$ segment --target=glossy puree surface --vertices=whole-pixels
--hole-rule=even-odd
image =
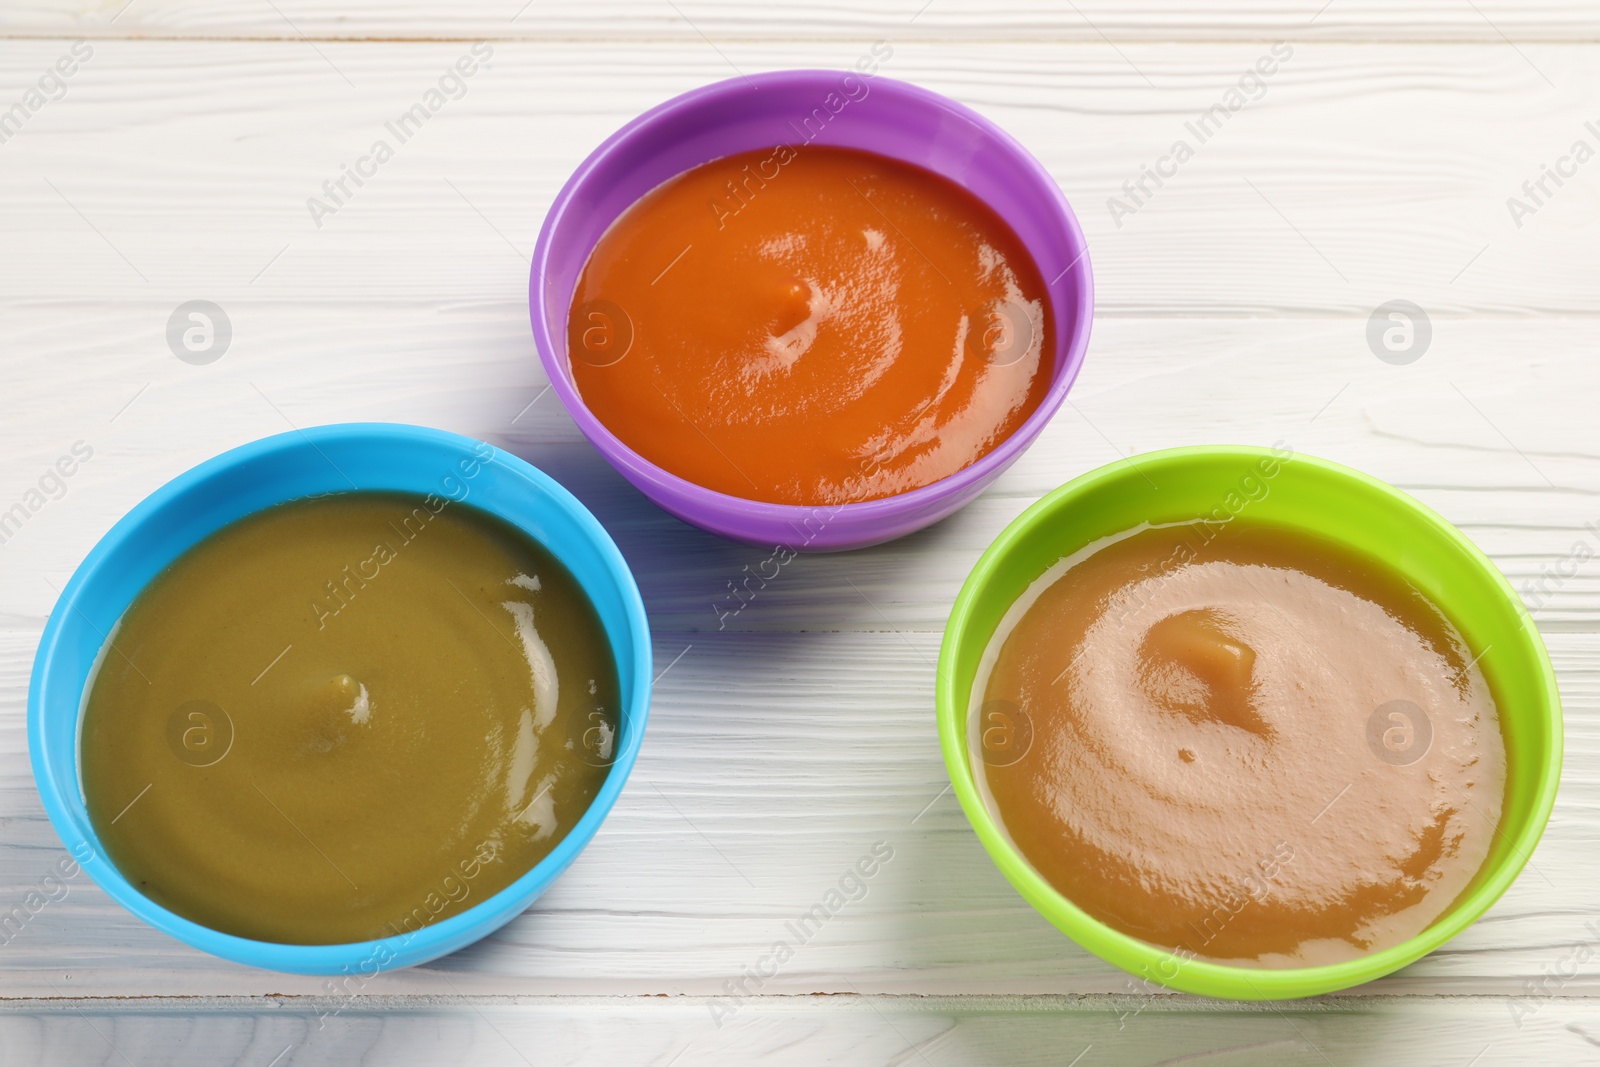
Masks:
[[[1018,238],[994,212],[958,185],[923,169],[855,149],[782,146],[718,159],[678,176],[648,193],[619,217],[598,242],[577,284],[569,322],[569,361],[583,402],[622,441],[654,464],[699,485],[743,498],[787,504],[830,505],[878,498],[925,486],[971,465],[1005,439],[1037,408],[1049,387],[1055,325],[1045,311],[1045,283]]]
[[[1448,621],[1422,596],[1378,565],[1304,533],[1235,519],[1228,524],[1151,527],[1092,545],[1038,579],[1002,624],[980,675],[971,746],[992,807],[1032,866],[1071,901],[1115,929],[1191,956],[1276,967],[1326,964],[1390,947],[1426,928],[1468,887],[1488,854],[1504,796],[1505,753],[1489,685]]]
[[[151,899],[200,924],[242,937],[297,944],[343,943],[412,932],[480,902],[527,871],[562,839],[596,796],[617,743],[618,683],[601,622],[573,575],[540,545],[487,513],[443,498],[355,493],[286,503],[227,526],[188,551],[141,593],[113,632],[88,695],[80,745],[85,794],[94,827],[115,866]]]

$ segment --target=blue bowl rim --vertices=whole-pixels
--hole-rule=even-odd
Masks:
[[[328,945],[302,945],[259,941],[217,931],[171,912],[139,892],[106,857],[89,821],[78,778],[64,784],[50,769],[44,723],[55,653],[64,619],[115,552],[139,538],[146,523],[215,476],[274,453],[366,438],[395,445],[435,445],[471,451],[487,442],[446,431],[405,423],[337,423],[288,431],[239,445],[192,467],[155,490],[114,524],[82,561],[62,591],[44,627],[30,678],[27,708],[27,729],[31,768],[47,816],[75,861],[114,901],[150,925],[198,949],[238,963],[292,973],[326,975],[375,973],[426,962],[475,942],[523,912],[587,846],[618,797],[637,758],[648,718],[653,663],[647,615],[633,574],[607,531],[580,501],[542,470],[499,447],[483,463],[505,466],[562,510],[594,543],[620,591],[634,648],[632,665],[636,682],[620,718],[631,726],[594,801],[554,850],[512,883],[459,914],[397,937]],[[481,498],[474,505],[521,529],[515,521]],[[71,706],[81,725],[82,689],[75,686]]]

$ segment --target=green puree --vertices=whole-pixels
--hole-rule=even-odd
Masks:
[[[153,900],[210,929],[275,943],[330,944],[405,934],[462,911],[512,882],[553,849],[588,808],[607,773],[618,737],[619,684],[600,619],[574,577],[541,546],[505,523],[465,504],[384,493],[352,493],[291,502],[230,524],[186,553],[145,589],[124,615],[91,683],[80,743],[85,798],[97,833],[118,869]]]

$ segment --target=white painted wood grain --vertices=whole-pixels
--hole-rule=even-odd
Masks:
[[[0,619],[35,628],[78,561],[120,515],[169,478],[225,448],[296,426],[372,418],[434,425],[488,440],[532,461],[572,489],[607,524],[634,568],[656,626],[678,629],[836,630],[883,625],[937,631],[972,563],[1006,524],[1042,493],[1119,455],[1198,442],[1290,443],[1296,449],[1365,469],[1412,492],[1472,535],[1510,578],[1548,629],[1600,629],[1600,559],[1560,569],[1577,544],[1600,550],[1600,448],[1583,439],[1600,387],[1590,319],[1438,320],[1432,349],[1411,367],[1385,365],[1366,348],[1363,321],[1350,319],[1107,319],[1097,324],[1084,370],[1069,401],[1029,452],[983,498],[939,526],[885,546],[829,558],[801,557],[731,619],[728,588],[767,554],[693,530],[649,505],[587,446],[545,382],[519,303],[313,303],[235,299],[215,289],[199,289],[231,309],[234,347],[213,366],[193,367],[172,357],[161,334],[172,304],[17,304],[0,317],[0,347],[16,368],[9,415],[0,424],[0,506],[9,506],[79,439],[96,455],[0,551]]]
[[[1130,977],[1077,948],[1030,909],[993,868],[947,787],[932,714],[937,634],[885,632],[758,634],[657,633],[656,656],[663,666],[683,653],[657,686],[646,742],[634,775],[595,841],[541,902],[489,939],[433,964],[379,977],[360,990],[367,994],[658,994],[716,996],[782,939],[795,953],[761,993],[1129,994],[1141,991]],[[1442,950],[1369,991],[1515,995],[1550,970],[1569,971],[1562,993],[1600,992],[1600,962],[1587,895],[1600,878],[1596,797],[1600,787],[1600,634],[1555,634],[1549,639],[1562,683],[1568,724],[1567,778],[1555,816],[1530,868],[1486,918]],[[317,993],[324,980],[272,974],[217,961],[145,927],[85,882],[42,910],[0,952],[0,997]],[[22,750],[22,656],[0,657],[0,859],[0,906],[19,904],[62,853],[33,792]],[[881,840],[895,856],[820,933],[800,945],[786,926],[838,885],[852,864]],[[1569,968],[1575,945],[1592,946]]]
[[[1076,4],[1040,0],[876,0],[778,4],[724,0],[611,0],[567,6],[540,0],[351,0],[334,6],[320,0],[225,0],[16,0],[0,13],[0,34],[206,38],[423,39],[634,38],[690,45],[716,40],[895,37],[973,40],[1064,40],[1103,44],[1107,41],[1257,39],[1291,36],[1340,40],[1472,40],[1488,42],[1594,39],[1600,24],[1593,7],[1574,0],[1482,0],[1469,4],[1445,0],[1333,0],[1239,0],[1202,6],[1169,0],[1082,0]]]
[[[1506,45],[1299,45],[1264,92],[1203,145],[1185,129],[1266,51],[1262,42],[1198,46],[1157,44],[1126,47],[1156,87],[1103,46],[900,44],[882,70],[950,94],[998,120],[1042,159],[1074,204],[1089,238],[1102,317],[1367,315],[1381,302],[1404,296],[1437,317],[1593,316],[1600,309],[1599,162],[1583,169],[1518,228],[1506,202],[1583,137],[1599,148],[1600,45],[1541,45],[1537,58],[1559,91]],[[641,110],[697,85],[749,71],[801,66],[847,67],[863,49],[859,42],[731,43],[716,51],[634,44],[505,44],[450,102],[333,216],[314,220],[306,203],[388,133],[384,124],[414,103],[469,46],[462,43],[349,44],[344,42],[100,42],[61,98],[43,107],[0,151],[0,227],[23,253],[0,261],[0,293],[13,302],[133,301],[172,305],[202,290],[242,299],[338,304],[358,299],[462,305],[524,298],[526,263],[545,209],[566,176],[601,139]],[[17,97],[64,49],[58,41],[0,42],[0,101]],[[1197,153],[1132,215],[1113,219],[1109,204],[1183,138]]]
[[[0,112],[77,36],[94,37],[94,58],[0,152],[0,509],[10,506],[77,440],[95,457],[0,550],[0,912],[18,903],[60,853],[28,774],[23,726],[27,669],[57,587],[116,517],[174,474],[227,447],[293,426],[364,418],[428,423],[491,440],[556,474],[608,524],[640,578],[665,667],[636,776],[593,845],[547,897],[493,938],[432,966],[380,977],[320,1032],[314,1003],[258,997],[320,993],[320,982],[222,964],[151,931],[81,883],[0,948],[0,997],[77,999],[0,1001],[0,1062],[376,1062],[953,1062],[1107,1062],[1572,1062],[1600,1041],[1600,958],[1587,951],[1600,854],[1600,563],[1528,594],[1557,666],[1569,723],[1564,793],[1532,867],[1489,916],[1441,952],[1355,996],[1272,1010],[1148,995],[1044,924],[995,872],[947,792],[932,719],[933,662],[947,607],[972,563],[1003,525],[1049,488],[1122,453],[1204,441],[1276,442],[1365,468],[1413,492],[1477,539],[1517,586],[1531,589],[1581,541],[1600,548],[1600,447],[1590,440],[1600,388],[1596,171],[1583,170],[1519,229],[1504,202],[1600,119],[1600,48],[1593,5],[1337,0],[1308,28],[1318,4],[1006,4],[881,2],[812,8],[618,2],[577,6],[422,2],[219,4],[156,0],[86,0],[9,4],[0,15]],[[1026,457],[977,503],[932,530],[866,552],[799,559],[720,631],[716,601],[761,553],[699,533],[656,511],[597,458],[545,387],[525,322],[526,258],[546,205],[573,166],[611,129],[671,94],[744,70],[846,65],[876,36],[896,48],[884,71],[949,93],[997,119],[1039,154],[1078,209],[1093,248],[1101,316],[1073,399]],[[474,41],[496,39],[494,62],[320,230],[304,204]],[[1137,214],[1116,226],[1105,204],[1279,36],[1297,42],[1284,71]],[[892,842],[897,858],[725,1028],[712,1025],[711,999],[877,840]],[[179,363],[161,338],[171,308],[195,296],[219,301],[234,321],[233,349],[210,368]],[[1432,348],[1412,367],[1382,364],[1363,339],[1369,312],[1391,298],[1414,299],[1432,316]]]
[[[628,1063],[675,1067],[720,1064],[870,1063],[890,1065],[1060,1067],[1189,1063],[1279,1067],[1390,1063],[1481,1067],[1592,1061],[1600,1016],[1590,999],[1557,998],[1519,1019],[1493,998],[1329,998],[1300,1004],[1227,1008],[1190,998],[965,998],[846,996],[761,998],[715,1026],[708,1001],[697,998],[378,998],[363,1004],[293,999],[275,1004],[219,998],[175,1001],[137,1000],[120,1005],[66,1001],[0,1005],[0,1052],[6,1062],[149,1067],[185,1062],[271,1067],[361,1063],[382,1067],[430,1067],[442,1063],[470,1063],[477,1067]]]

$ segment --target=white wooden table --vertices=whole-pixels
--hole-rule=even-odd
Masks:
[[[1225,0],[1200,6],[1149,0],[853,0],[814,11],[721,0],[351,0],[6,0],[0,32],[0,511],[23,502],[29,516],[0,546],[0,916],[23,906],[27,920],[0,937],[0,1063],[244,1064],[799,1063],[1561,1063],[1600,1058],[1600,561],[1600,351],[1600,161],[1568,159],[1576,140],[1600,150],[1600,12],[1582,0]],[[933,662],[948,604],[983,546],[1042,492],[1117,455],[1185,443],[1278,441],[1374,472],[1420,497],[1472,535],[1528,597],[1554,657],[1565,701],[1568,761],[1553,821],[1528,871],[1484,920],[1433,957],[1349,995],[1263,1007],[1149,992],[1054,932],[999,877],[947,790],[932,713]],[[197,953],[132,919],[81,876],[34,912],[24,906],[63,850],[44,817],[27,764],[23,709],[33,652],[56,590],[114,519],[171,476],[226,448],[294,426],[349,420],[413,421],[478,436],[531,460],[574,490],[611,530],[637,573],[652,619],[660,678],[643,755],[612,817],[554,891],[495,936],[457,955],[334,995],[318,980],[245,969]],[[721,631],[712,605],[762,552],[705,536],[652,508],[588,448],[545,385],[525,316],[528,257],[545,208],[576,162],[627,118],[677,92],[742,71],[850,64],[876,39],[894,48],[883,72],[953,95],[1002,123],[1044,160],[1076,207],[1093,248],[1099,314],[1084,371],[1067,405],[1027,456],[979,501],[938,527],[876,550],[798,560]],[[313,221],[307,203],[480,40],[493,60],[334,213]],[[748,999],[717,999],[876,841],[895,851],[868,889]],[[217,302],[232,322],[228,351],[204,367],[175,359],[164,336],[172,309],[193,298]],[[1432,338],[1413,363],[1380,360],[1366,339],[1373,309],[1400,298],[1424,308]],[[1204,145],[1185,130],[1279,40],[1293,55]],[[1195,154],[1136,204],[1121,190],[1182,138]],[[58,487],[45,473],[81,440],[93,456]],[[27,96],[80,39],[73,75]],[[1547,166],[1572,173],[1534,200],[1522,188]]]

